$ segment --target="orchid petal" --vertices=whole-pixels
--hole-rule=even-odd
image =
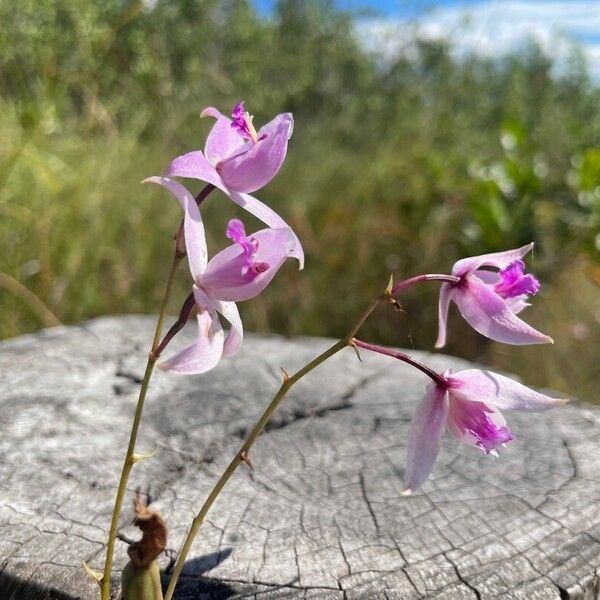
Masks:
[[[554,398],[542,394],[509,378],[486,370],[470,369],[454,373],[448,378],[452,386],[452,397],[459,397],[467,400],[482,402],[491,407],[504,410],[533,411],[543,411],[565,403],[569,400]]]
[[[194,294],[198,307],[198,313],[197,318],[199,334],[198,340],[171,358],[159,364],[160,369],[171,371],[175,373],[188,375],[204,373],[214,368],[219,362],[223,354],[224,340],[224,333],[214,306],[208,297],[194,285]]]
[[[461,285],[454,288],[452,298],[456,303],[463,317],[476,331],[485,336],[496,341],[516,345],[553,343],[552,338],[536,330],[515,315],[508,304],[487,285],[478,278],[472,275],[466,275]]]
[[[501,281],[500,277],[497,271],[479,270],[473,271],[473,275],[479,278],[485,283],[489,285],[495,285]]]
[[[226,156],[222,156],[215,165],[225,185],[231,190],[241,192],[253,192],[264,186],[276,175],[284,161],[287,151],[287,145],[293,129],[293,119],[291,113],[279,114],[268,124],[258,132],[258,142],[247,142],[242,146],[238,146],[235,151]],[[217,127],[221,119],[219,119],[213,130]]]
[[[228,193],[231,199],[237,204],[249,212],[270,227],[274,228],[285,227],[289,227],[288,225],[280,215],[268,206],[256,198],[248,194],[233,191]]]
[[[225,339],[223,351],[223,356],[234,356],[239,350],[243,340],[243,326],[236,303],[214,300],[215,309],[232,325]]]
[[[217,108],[210,106],[208,106],[203,109],[200,114],[200,118],[212,117],[213,118],[218,119],[222,114]]]
[[[259,243],[254,260],[265,265],[265,270],[252,277],[244,273],[244,254],[239,244],[231,245],[213,257],[208,264],[206,270],[197,283],[213,298],[221,300],[240,301],[249,299],[256,296],[265,289],[285,260],[290,257],[295,257],[297,253],[297,239],[289,227],[274,229],[265,229],[257,232],[251,236]]]
[[[282,113],[278,115],[268,123],[262,126],[258,132],[258,138],[268,137],[276,133],[280,132],[283,126],[288,141],[293,134],[294,122],[292,113]]]
[[[534,244],[530,243],[520,248],[501,252],[491,253],[463,259],[456,262],[452,269],[452,275],[461,277],[467,273],[472,272],[483,266],[490,266],[500,269],[504,269],[516,260],[522,259],[527,253],[533,249]]]
[[[442,386],[433,385],[428,388],[425,396],[417,408],[412,420],[407,453],[407,462],[405,488],[405,494],[413,492],[423,484],[431,472],[439,451],[439,444],[448,413],[448,396],[446,391]]]
[[[519,296],[507,298],[504,299],[513,314],[518,314],[526,308],[532,305],[527,301],[528,295],[523,295]]]
[[[447,321],[450,301],[452,297],[452,286],[448,283],[443,283],[441,286],[440,291],[438,311],[438,318],[439,322],[438,327],[438,337],[434,347],[441,348],[446,344],[447,328]]]
[[[184,236],[189,266],[190,271],[194,280],[205,270],[207,263],[207,247],[204,227],[200,212],[195,200],[191,193],[182,185],[175,181],[164,177],[151,177],[143,181],[160,185],[168,190],[179,202],[184,212]]]
[[[228,195],[228,191],[216,169],[212,166],[201,151],[198,150],[187,153],[176,158],[170,163],[164,173],[165,177],[182,177],[202,180],[213,185]]]
[[[232,126],[232,120],[221,114],[215,107],[208,107],[201,112],[201,117],[211,117],[217,119],[207,137],[205,147],[205,155],[207,160],[211,165],[215,165],[220,161],[228,158],[238,151],[246,142],[242,135]]]
[[[291,228],[282,217],[268,206],[256,198],[248,194],[231,191],[227,194],[234,202],[249,212],[271,228]],[[301,244],[295,233],[293,233],[295,239],[294,252],[290,255],[299,261],[299,270],[303,269],[304,265],[304,252]]]

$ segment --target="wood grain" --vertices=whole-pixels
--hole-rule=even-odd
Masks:
[[[574,403],[544,414],[507,414],[516,439],[494,460],[445,436],[435,472],[422,491],[408,498],[401,495],[409,420],[427,382],[422,374],[385,357],[366,355],[362,364],[350,349],[319,368],[294,388],[250,455],[256,471],[241,467],[217,502],[197,540],[177,594],[179,600],[242,598],[273,600],[304,598],[332,600],[438,598],[443,600],[510,598],[527,600],[598,599],[600,554],[600,409]],[[113,499],[154,320],[149,317],[106,317],[75,327],[57,327],[0,344],[0,482],[0,599],[96,599],[98,592],[81,567],[81,559],[100,569]],[[158,371],[152,381],[137,451],[160,450],[156,456],[135,466],[130,484],[130,497],[138,487],[149,495],[170,526],[169,548],[177,549],[194,513],[280,383],[280,365],[291,373],[325,348],[328,340],[248,337],[240,354],[205,376],[183,378]],[[466,368],[464,361],[438,354],[413,353],[439,370]],[[128,503],[120,534],[136,539],[132,507]],[[126,561],[126,542],[117,542],[115,584]],[[168,569],[168,555],[161,562]]]

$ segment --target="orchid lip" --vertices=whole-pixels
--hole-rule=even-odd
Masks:
[[[244,266],[242,269],[242,275],[245,275],[249,273],[254,277],[259,275],[269,269],[269,264],[265,262],[258,262],[248,266]]]
[[[511,298],[526,295],[536,295],[540,288],[539,282],[533,275],[524,273],[524,263],[520,260],[515,260],[504,269],[501,270],[497,273],[501,281],[495,285],[494,289],[502,298]]]
[[[471,436],[472,443],[484,452],[489,453],[499,446],[513,439],[512,433],[503,420],[496,423],[492,417],[496,411],[483,403],[463,400],[458,398],[453,398],[451,402],[455,425],[462,433]]]
[[[243,223],[238,219],[231,219],[227,227],[226,236],[241,247],[242,251],[241,259],[242,263],[241,272],[242,276],[247,277],[251,280],[267,270],[270,265],[265,262],[258,262],[255,260],[259,245],[259,241],[253,236],[247,236],[245,230]]]
[[[493,453],[498,446],[503,446],[508,442],[514,439],[514,436],[507,426],[496,427],[488,420],[485,426],[478,431],[471,431],[472,434],[479,438],[477,446],[487,454]]]
[[[244,105],[244,101],[239,101],[234,107],[231,114],[232,118],[231,126],[239,132],[244,137],[250,140],[255,144],[258,140],[258,136],[255,128],[253,124],[253,116],[246,111]]]

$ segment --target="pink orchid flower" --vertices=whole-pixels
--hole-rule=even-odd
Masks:
[[[563,404],[568,400],[552,398],[537,392],[504,376],[478,369],[470,369],[450,375],[446,372],[439,382],[430,384],[425,395],[413,417],[408,445],[405,489],[404,494],[410,494],[423,484],[431,472],[439,451],[439,443],[444,427],[457,439],[486,453],[497,455],[495,449],[514,438],[499,410],[541,411]]]
[[[163,177],[152,177],[144,181],[162,185],[178,200],[184,211],[184,237],[190,272],[194,281],[193,294],[198,313],[198,340],[174,356],[158,365],[163,369],[183,374],[199,374],[214,368],[223,356],[233,355],[239,350],[243,337],[243,327],[235,302],[253,298],[263,291],[286,259],[292,257],[299,260],[302,255],[296,237],[289,227],[271,228],[259,231],[250,236],[246,235],[242,222],[235,219],[229,222],[226,235],[235,243],[217,254],[209,261],[204,228],[199,209],[192,194],[178,182]],[[219,318],[219,313],[232,325],[226,338]]]
[[[240,102],[234,108],[232,114],[233,120],[223,115],[215,107],[207,107],[201,112],[201,117],[213,117],[216,121],[207,138],[204,153],[199,150],[187,153],[173,160],[164,173],[165,177],[184,177],[202,180],[218,188],[236,203],[247,210],[270,227],[277,228],[288,227],[287,223],[274,211],[263,203],[249,194],[264,186],[277,174],[286,156],[288,142],[293,132],[293,118],[291,113],[281,113],[257,132],[252,122],[253,118],[244,108],[244,103]],[[296,240],[299,252],[300,268],[303,268],[304,259],[300,242]]]
[[[534,247],[532,243],[517,249],[494,253],[463,259],[455,263],[452,269],[452,275],[461,278],[457,283],[444,282],[441,287],[439,302],[439,330],[436,348],[444,347],[446,340],[447,318],[450,301],[454,301],[465,320],[479,333],[493,340],[514,345],[553,343],[552,338],[538,331],[516,316],[521,311],[529,305],[527,301],[528,295],[536,295],[541,285],[533,275],[524,273],[524,264],[521,259]],[[492,267],[498,271],[487,270],[482,267]]]

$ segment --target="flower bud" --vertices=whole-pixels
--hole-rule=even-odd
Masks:
[[[160,570],[157,562],[153,561],[148,568],[137,568],[130,562],[125,566],[122,576],[122,596],[123,600],[163,600],[161,581],[160,574]]]
[[[138,541],[131,544],[128,549],[130,561],[123,570],[122,579],[122,600],[163,600],[159,566],[155,560],[165,548],[167,537],[167,528],[161,516],[142,502],[140,497],[137,493],[134,499],[134,509],[136,516],[134,523],[143,533],[142,538]]]

